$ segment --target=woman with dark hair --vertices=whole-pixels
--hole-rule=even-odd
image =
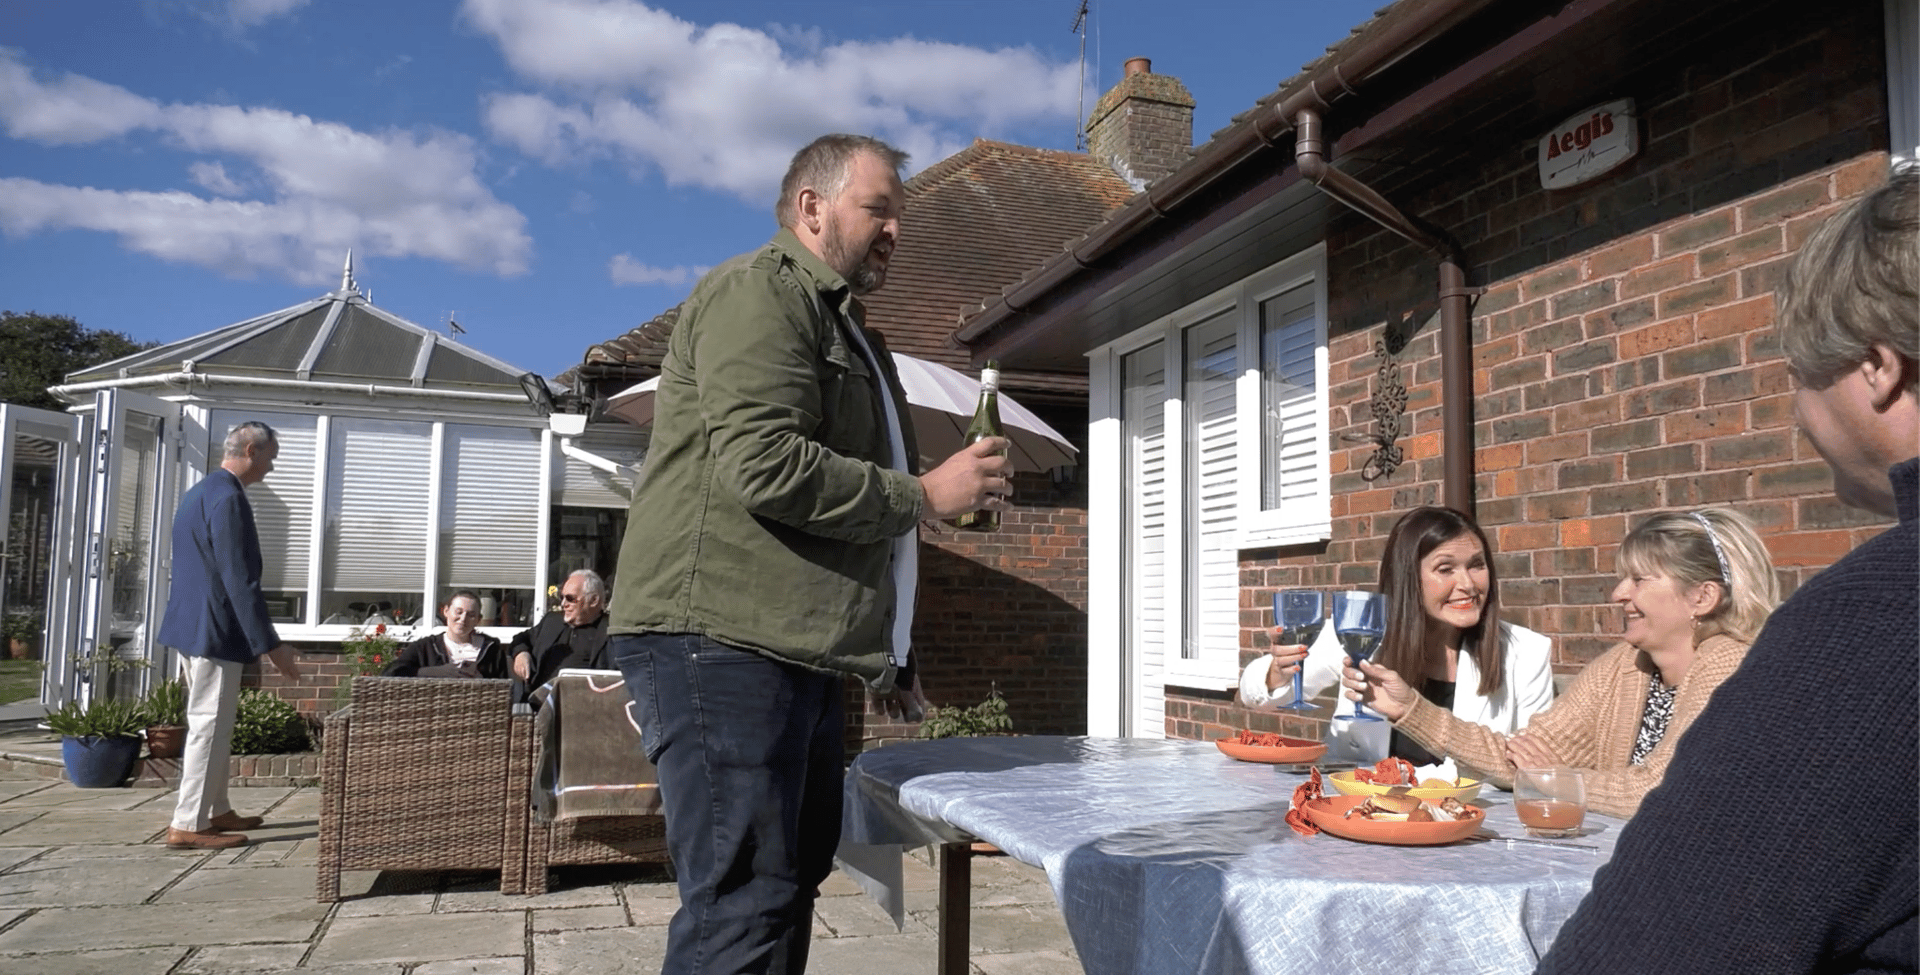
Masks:
[[[1465,722],[1510,734],[1525,726],[1528,718],[1552,704],[1551,643],[1545,636],[1499,619],[1497,576],[1485,536],[1471,519],[1448,508],[1427,506],[1408,511],[1389,532],[1377,577],[1388,607],[1387,631],[1374,659],[1398,673],[1413,692]],[[1329,625],[1311,648],[1276,646],[1269,656],[1254,659],[1242,674],[1241,699],[1250,708],[1278,704],[1296,665],[1306,667],[1303,682],[1310,692],[1338,682],[1343,657]],[[1445,759],[1396,731],[1385,744],[1385,753],[1424,766],[1440,764]],[[1343,696],[1336,703],[1336,725],[1352,714],[1352,703]],[[1365,735],[1367,722],[1353,722],[1348,731]]]
[[[1410,682],[1379,658],[1345,670],[1346,697],[1360,699],[1421,745],[1473,767],[1496,786],[1510,788],[1516,768],[1572,766],[1586,769],[1588,807],[1605,814],[1629,818],[1647,792],[1659,784],[1676,744],[1722,682],[1735,671],[1778,599],[1770,555],[1749,521],[1729,508],[1707,508],[1695,512],[1656,514],[1639,525],[1622,541],[1617,560],[1621,580],[1611,596],[1625,615],[1622,642],[1587,665],[1566,694],[1519,731],[1502,732],[1465,721],[1427,703]]]

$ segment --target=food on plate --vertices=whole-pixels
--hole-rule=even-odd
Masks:
[[[1362,768],[1354,770],[1353,778],[1357,781],[1383,785],[1413,785],[1417,780],[1417,771],[1411,762],[1402,758],[1386,758],[1377,763],[1372,770]]]
[[[1462,784],[1459,780],[1450,780],[1434,777],[1419,780],[1418,788],[1431,788],[1446,789],[1457,788]]]
[[[1421,801],[1405,795],[1379,795],[1368,797],[1348,810],[1343,818],[1359,817],[1375,821],[1394,822],[1446,822],[1457,821],[1470,817],[1469,807],[1458,800],[1450,797],[1437,804]]]
[[[1309,821],[1302,808],[1309,802],[1322,798],[1322,776],[1316,765],[1310,769],[1308,781],[1297,787],[1291,799],[1290,808],[1285,817],[1286,824],[1301,836],[1312,836],[1320,832],[1320,828]]]
[[[1288,744],[1288,739],[1276,733],[1260,733],[1247,730],[1243,730],[1238,733],[1237,740],[1239,744],[1261,747],[1280,747]]]

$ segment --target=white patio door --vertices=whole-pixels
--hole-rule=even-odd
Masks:
[[[56,587],[56,581],[68,577],[63,567],[71,563],[73,538],[71,519],[60,519],[57,507],[77,469],[81,423],[77,416],[16,405],[0,404],[0,511],[6,514],[5,532],[0,533],[0,618],[6,618],[10,634],[26,628],[11,625],[16,620],[29,624],[34,635],[25,642],[47,666],[42,673],[41,700],[47,700],[46,689],[59,686],[57,662],[63,654],[49,652],[62,646],[58,638],[72,609],[69,590]]]
[[[81,614],[75,648],[84,653],[90,648],[125,661],[151,662],[153,666],[119,670],[98,664],[74,668],[75,694],[84,701],[103,691],[119,699],[142,694],[153,679],[170,675],[175,665],[171,652],[160,649],[154,640],[166,594],[169,529],[176,499],[174,485],[179,441],[180,411],[178,405],[124,390],[103,390],[96,393],[94,439],[90,447],[88,507],[80,590]]]

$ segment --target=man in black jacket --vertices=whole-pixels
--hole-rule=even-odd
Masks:
[[[549,613],[535,626],[518,634],[510,642],[507,655],[511,660],[511,673],[530,690],[543,686],[562,668],[613,669],[606,655],[608,620],[606,615],[607,587],[602,577],[592,570],[580,569],[569,575],[560,593],[560,613]]]
[[[1920,963],[1920,720],[1920,282],[1920,173],[1909,170],[1827,222],[1808,239],[1777,296],[1777,325],[1796,385],[1795,412],[1800,428],[1832,469],[1839,499],[1899,522],[1806,583],[1773,614],[1739,670],[1723,684],[1680,743],[1664,780],[1622,832],[1614,858],[1596,874],[1593,889],[1554,939],[1540,972],[1663,973],[1915,972]]]

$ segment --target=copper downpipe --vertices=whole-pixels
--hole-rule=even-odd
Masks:
[[[1299,108],[1294,117],[1296,167],[1303,177],[1335,199],[1403,238],[1437,253],[1440,259],[1439,286],[1441,328],[1443,451],[1443,501],[1446,506],[1470,517],[1474,514],[1471,412],[1471,340],[1469,326],[1469,297],[1476,292],[1466,287],[1466,278],[1458,247],[1442,234],[1407,216],[1381,195],[1352,176],[1335,169],[1328,163],[1320,115],[1312,108]]]

